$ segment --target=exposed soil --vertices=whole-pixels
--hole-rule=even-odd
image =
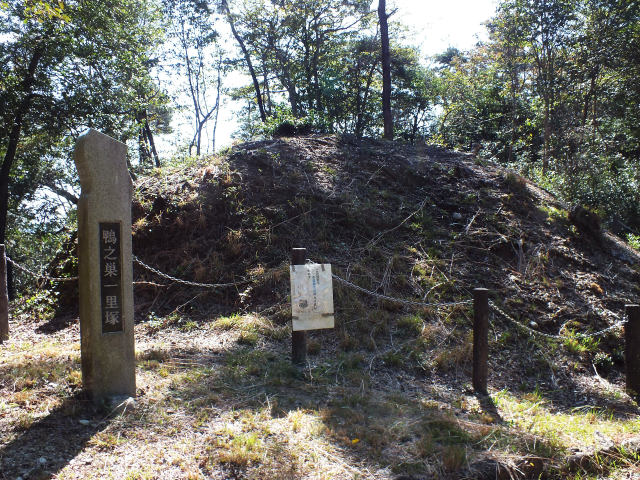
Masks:
[[[312,136],[246,143],[200,163],[169,167],[137,181],[134,205],[134,254],[145,263],[174,277],[208,283],[237,283],[231,287],[204,289],[173,282],[135,265],[139,396],[136,407],[122,416],[94,409],[80,394],[75,286],[61,287],[58,314],[44,323],[21,313],[0,358],[4,403],[0,403],[0,478],[90,478],[101,469],[118,478],[178,478],[496,478],[501,475],[558,478],[587,471],[616,479],[639,472],[619,446],[639,433],[637,404],[624,393],[622,328],[616,328],[591,340],[574,335],[602,330],[624,319],[624,305],[638,301],[638,255],[615,236],[582,232],[569,222],[566,205],[521,177],[466,154],[437,148],[328,136]],[[331,264],[335,274],[373,292],[403,299],[436,303],[471,300],[473,287],[489,288],[491,301],[515,321],[535,331],[562,337],[549,341],[513,324],[492,309],[490,316],[490,397],[475,396],[470,387],[472,309],[469,305],[413,309],[334,284],[336,329],[309,333],[309,360],[306,370],[290,368],[288,263],[293,247],[306,247],[309,260]],[[589,422],[589,412],[611,431],[549,435],[549,429],[525,418],[547,417],[568,422]],[[33,378],[47,370],[47,362],[60,362],[61,350],[72,349],[56,380],[19,384],[28,393],[19,397],[18,377]],[[570,462],[571,455],[608,450],[614,460]],[[253,456],[246,435],[254,435],[262,450]],[[72,263],[60,258],[57,273],[72,273]],[[20,420],[33,404],[33,418]],[[30,358],[25,342],[34,345]]]

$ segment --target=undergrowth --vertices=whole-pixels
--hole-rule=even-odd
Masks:
[[[571,227],[566,211],[518,174],[471,162],[459,155],[433,148],[424,155],[408,146],[318,136],[249,143],[210,159],[187,159],[138,180],[133,208],[133,251],[141,260],[177,278],[233,285],[208,290],[173,283],[135,266],[138,407],[122,415],[82,410],[77,330],[58,344],[42,342],[46,331],[68,332],[71,327],[56,324],[60,305],[74,306],[74,289],[38,294],[14,310],[35,334],[3,345],[0,426],[7,435],[0,458],[14,455],[6,445],[27,447],[30,432],[40,432],[52,423],[64,431],[65,416],[56,416],[56,407],[70,413],[72,423],[86,420],[93,429],[77,434],[86,444],[86,454],[102,464],[105,478],[300,478],[388,478],[398,474],[444,478],[470,474],[491,459],[507,466],[531,457],[545,459],[547,478],[570,478],[564,461],[574,449],[597,447],[602,435],[619,446],[625,438],[638,435],[637,406],[625,393],[618,330],[590,340],[580,335],[610,326],[637,289],[638,275],[629,261],[603,253],[618,248],[611,240],[586,238]],[[331,263],[335,274],[373,293],[368,294],[334,283],[335,330],[308,333],[308,360],[303,369],[290,365],[289,258],[293,247],[306,247],[309,260]],[[429,303],[468,301],[475,287],[488,287],[492,301],[523,326],[561,338],[543,340],[490,311],[490,397],[477,396],[471,391],[473,306],[469,305],[407,307],[386,297]],[[92,478],[93,469],[77,470],[67,462],[85,453],[64,453],[56,471],[60,478]],[[606,464],[606,475],[633,471],[631,450]],[[123,467],[123,453],[135,451],[146,454]]]

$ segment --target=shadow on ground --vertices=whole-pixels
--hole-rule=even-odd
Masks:
[[[50,478],[62,469],[84,449],[89,439],[108,425],[108,421],[104,417],[82,393],[64,399],[63,403],[44,417],[17,432],[14,437],[0,448],[0,479],[6,480],[19,478],[40,479]]]

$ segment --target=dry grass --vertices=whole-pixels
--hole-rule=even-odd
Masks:
[[[84,479],[98,478],[167,479],[245,478],[250,479],[391,478],[399,474],[430,475],[439,479],[463,470],[486,454],[506,460],[534,454],[558,464],[569,449],[593,446],[602,435],[617,442],[640,432],[638,417],[615,416],[598,409],[554,409],[553,402],[539,392],[516,394],[500,390],[493,395],[494,410],[454,384],[466,375],[462,366],[468,362],[468,338],[453,349],[437,347],[451,337],[451,328],[442,323],[423,324],[420,316],[400,315],[395,327],[416,349],[414,341],[435,355],[434,368],[441,376],[437,382],[426,381],[421,374],[407,371],[408,359],[397,372],[385,361],[376,368],[376,353],[327,352],[331,335],[315,337],[322,350],[303,372],[291,366],[286,356],[288,341],[267,319],[255,314],[221,317],[196,331],[186,332],[178,326],[185,321],[167,322],[164,329],[150,333],[143,324],[138,326],[137,372],[139,392],[135,408],[122,414],[96,410],[77,396],[79,384],[79,359],[77,330],[72,329],[53,342],[25,329],[3,346],[0,366],[3,376],[0,416],[3,439],[0,450],[3,472],[15,476],[26,474],[35,478]],[[251,333],[258,338],[248,346],[241,334]],[[628,457],[618,465],[625,471],[633,468]],[[454,382],[447,388],[447,375],[454,374]],[[625,394],[612,388],[620,398]]]
[[[173,286],[136,266],[137,350],[138,395],[135,408],[120,415],[94,409],[80,394],[78,328],[48,323],[55,315],[55,296],[43,293],[24,310],[33,313],[12,324],[12,337],[0,353],[0,478],[149,478],[387,479],[402,475],[433,478],[457,478],[489,457],[515,467],[531,455],[545,460],[548,478],[586,478],[586,470],[562,471],[571,448],[588,449],[603,438],[616,444],[638,434],[637,405],[624,394],[619,331],[591,343],[571,333],[595,330],[611,324],[638,292],[634,262],[605,254],[571,230],[558,204],[515,173],[470,163],[457,154],[429,148],[429,158],[407,146],[365,141],[357,145],[331,137],[254,142],[234,148],[225,158],[185,160],[139,180],[134,205],[134,251],[142,260],[177,277],[208,282],[241,282],[233,288],[206,290]],[[489,287],[493,300],[517,320],[549,333],[563,332],[565,341],[552,343],[530,337],[496,315],[490,315],[490,398],[475,397],[470,388],[471,306],[412,309],[335,284],[336,330],[309,333],[309,363],[302,370],[290,366],[288,260],[292,246],[307,246],[309,259],[333,263],[334,273],[381,294],[427,302],[468,300],[475,286]],[[631,451],[599,464],[599,478],[638,474]],[[76,301],[71,288],[56,297],[72,306]],[[35,331],[45,326],[54,334]]]

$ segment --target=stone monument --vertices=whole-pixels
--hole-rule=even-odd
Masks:
[[[78,241],[81,347],[83,386],[96,403],[117,401],[122,397],[135,397],[135,367],[132,268],[131,212],[132,184],[126,163],[126,145],[92,129],[78,139],[75,150],[75,161],[81,184],[81,194],[78,205]]]

